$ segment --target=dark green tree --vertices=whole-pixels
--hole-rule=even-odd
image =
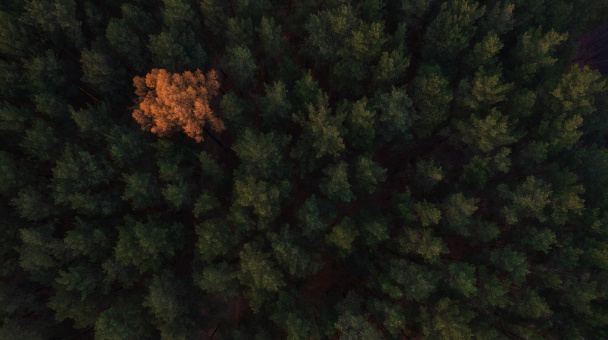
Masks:
[[[23,219],[34,221],[39,221],[44,220],[49,217],[52,213],[57,212],[57,208],[52,203],[52,199],[47,191],[42,191],[33,187],[28,187],[19,190],[17,196],[12,199],[10,203],[16,210]]]
[[[202,15],[202,20],[205,28],[217,39],[222,39],[225,34],[227,26],[227,21],[229,17],[228,11],[229,11],[228,7],[224,3],[219,0],[203,0],[199,2]]]
[[[421,54],[425,60],[432,60],[441,64],[449,64],[455,61],[460,55],[463,50],[467,48],[476,31],[476,21],[485,13],[486,7],[481,5],[476,1],[462,0],[452,0],[441,3],[440,11],[429,25],[424,35],[425,44]]]
[[[118,207],[110,202],[103,203],[103,196],[97,195],[94,191],[100,190],[107,185],[113,180],[116,173],[107,160],[73,145],[66,145],[63,153],[53,169],[52,187],[54,191],[53,196],[55,203],[59,205],[68,205],[77,210],[82,210],[89,213],[99,213],[108,214]],[[105,192],[112,195],[117,195],[117,192],[109,191]],[[98,200],[92,197],[98,197]],[[113,197],[114,200],[119,197]]]
[[[312,337],[320,336],[318,329],[313,318],[312,313],[302,307],[308,303],[304,302],[296,291],[291,290],[282,293],[273,308],[274,312],[271,317],[274,322],[282,328],[286,330],[289,339],[304,339]]]
[[[305,107],[312,103],[317,102],[320,88],[317,80],[313,76],[309,69],[308,71],[304,72],[303,73],[301,78],[295,81],[294,91],[294,95],[297,100],[297,104]]]
[[[152,174],[141,172],[143,173],[123,174],[123,178],[125,183],[125,189],[123,195],[121,196],[123,200],[130,201],[131,206],[135,210],[143,209],[153,207],[162,203],[161,192],[158,181],[156,179]]]
[[[45,90],[54,93],[64,90],[68,87],[68,78],[66,72],[67,65],[59,57],[53,50],[48,49],[41,55],[32,58],[25,64],[27,81],[26,84],[28,89],[36,94]]]
[[[31,0],[26,2],[24,7],[25,12],[21,18],[25,23],[34,27],[42,37],[51,41],[52,43],[62,47],[79,48],[82,46],[84,40],[81,27],[81,21],[76,18],[76,2],[73,0],[61,0],[57,1],[43,0]]]
[[[229,236],[231,232],[225,220],[214,218],[216,219],[207,219],[196,226],[196,232],[198,236],[197,249],[197,255],[200,260],[206,263],[208,263],[222,256],[226,256],[232,249],[235,244],[235,240]]]
[[[83,328],[93,324],[98,317],[102,309],[108,306],[107,294],[110,287],[104,287],[102,278],[104,274],[102,268],[98,267],[91,267],[83,262],[79,265],[72,266],[66,271],[60,270],[53,287],[56,291],[55,295],[49,299],[48,306],[55,311],[55,318],[59,321],[68,318],[73,319],[75,323],[75,328]]]
[[[259,26],[255,30],[262,45],[266,56],[271,56],[273,57],[281,55],[282,49],[282,38],[281,33],[282,31],[280,23],[275,25],[275,21],[273,17],[267,18],[262,16]]]
[[[107,143],[107,150],[113,162],[119,168],[140,169],[150,167],[151,163],[146,156],[150,154],[152,150],[150,143],[150,139],[140,129],[134,130],[121,125],[115,125],[110,131],[105,134],[105,139]]]
[[[227,24],[226,37],[226,42],[227,46],[237,46],[241,45],[250,49],[254,47],[254,41],[253,36],[254,30],[253,23],[251,18],[244,19],[238,18],[228,18]]]
[[[322,198],[317,198],[314,194],[308,198],[307,198],[298,212],[297,217],[303,224],[304,229],[303,234],[309,238],[313,238],[329,226],[336,216],[336,211],[332,203]]]
[[[172,223],[156,215],[148,215],[147,222],[136,221],[130,214],[125,217],[124,225],[118,226],[119,234],[117,243],[115,247],[115,256],[118,261],[125,265],[133,265],[137,267],[141,273],[151,270],[156,271],[160,269],[162,264],[174,257],[183,247],[183,225],[174,222]]]
[[[276,296],[282,287],[286,285],[283,274],[272,259],[270,253],[264,251],[258,246],[247,242],[244,246],[240,254],[240,265],[241,269],[238,275],[238,278],[241,284],[246,287],[244,291],[244,295],[251,300],[250,305],[254,311],[258,311],[265,304],[274,301]]]
[[[263,125],[271,129],[282,130],[290,125],[292,106],[288,97],[288,92],[283,82],[279,81],[271,86],[265,83],[266,96],[260,99],[260,115],[263,121]]]
[[[292,115],[294,121],[302,126],[303,132],[295,147],[291,151],[290,156],[300,161],[301,167],[301,171],[304,173],[312,171],[316,166],[320,158],[337,157],[345,148],[343,136],[345,128],[341,125],[344,119],[344,114],[338,115],[332,114],[328,101],[328,97],[319,91],[317,98],[317,104],[308,103],[308,116],[300,112]]]
[[[180,31],[198,24],[198,21],[195,13],[188,2],[183,0],[163,0],[164,7],[162,13],[163,23],[169,27]]]
[[[228,70],[233,76],[240,91],[245,91],[251,88],[255,80],[257,69],[253,56],[250,49],[243,44],[232,47],[228,47],[226,52],[227,56],[227,62]]]
[[[467,198],[461,193],[457,193],[452,195],[451,195],[445,200],[443,204],[445,211],[445,218],[444,220],[447,225],[447,229],[463,236],[469,236],[471,231],[470,230],[472,222],[470,218],[479,208],[475,205],[480,201],[475,198]]]
[[[148,69],[150,64],[149,56],[144,43],[135,31],[129,26],[124,18],[120,20],[113,18],[108,23],[105,35],[111,47],[120,55],[129,61],[129,67],[140,73],[142,73]]]
[[[351,184],[349,183],[348,164],[345,162],[341,162],[330,166],[324,169],[325,176],[319,186],[323,193],[332,201],[338,201],[349,202],[355,198],[354,194],[350,188]]]
[[[437,65],[421,67],[414,81],[413,91],[412,96],[414,107],[419,118],[415,131],[421,136],[428,136],[436,127],[447,119],[450,106],[453,96],[452,91],[449,86],[449,81],[442,75],[441,68]]]
[[[372,160],[364,156],[357,156],[353,164],[354,171],[353,182],[354,191],[364,195],[369,195],[374,193],[379,185],[386,180],[386,174],[387,170],[381,167]]]
[[[325,242],[335,248],[340,257],[345,257],[352,253],[355,249],[356,245],[354,244],[360,235],[360,233],[355,223],[349,217],[345,217],[337,224],[331,228],[331,232],[327,233],[325,237]]]
[[[220,104],[222,115],[225,121],[227,129],[231,134],[237,135],[247,127],[252,125],[254,117],[254,109],[250,102],[237,96],[236,93],[231,91],[222,97]]]
[[[86,48],[82,50],[80,63],[83,65],[83,74],[82,81],[91,85],[97,90],[108,96],[108,99],[114,102],[124,98],[124,94],[123,90],[128,82],[128,77],[125,70],[117,61],[115,57],[109,55],[107,47],[100,44],[95,44],[89,49]]]
[[[519,64],[513,71],[515,76],[525,83],[531,81],[540,70],[545,70],[555,64],[557,60],[553,55],[556,49],[562,42],[568,38],[568,33],[560,34],[553,29],[551,29],[544,34],[542,26],[536,27],[532,26],[524,33],[518,37],[517,48],[513,50],[516,55],[517,60],[519,60]]]
[[[56,135],[55,129],[47,121],[40,119],[36,119],[33,124],[32,128],[26,130],[25,135],[20,145],[28,155],[42,162],[47,161],[53,158],[57,158],[57,152],[59,148],[59,140]]]
[[[238,277],[239,269],[235,266],[229,265],[225,262],[221,262],[217,264],[213,263],[205,266],[202,271],[193,273],[193,277],[194,281],[203,291],[215,294],[225,299],[233,298],[240,293],[240,284],[237,277]]]
[[[148,48],[152,57],[152,64],[154,68],[160,68],[165,69],[171,73],[180,73],[186,70],[204,69],[208,61],[207,53],[201,44],[197,39],[193,31],[189,29],[185,29],[182,31],[172,28],[170,29],[165,29],[160,33],[156,35],[150,35]]]
[[[96,141],[101,139],[111,123],[110,122],[110,114],[111,108],[108,102],[103,101],[99,104],[89,104],[84,108],[77,110],[71,106],[68,106],[69,111],[73,120],[77,125],[80,135],[85,138],[91,138]]]
[[[381,338],[382,336],[379,330],[367,320],[368,313],[363,311],[363,298],[361,297],[353,291],[349,291],[344,300],[337,305],[338,319],[335,325],[336,329],[340,330],[344,339],[354,340],[355,339],[363,339],[368,340]]]
[[[76,217],[75,220],[74,229],[67,232],[63,240],[65,245],[74,256],[85,256],[90,258],[91,262],[97,262],[113,257],[113,248],[114,244],[112,242],[115,235],[113,230],[108,230],[103,226],[108,220],[103,219],[91,221]]]
[[[426,337],[434,338],[435,337],[445,339],[460,339],[469,338],[473,336],[472,332],[468,324],[475,316],[474,312],[468,308],[458,304],[456,301],[448,298],[443,298],[430,307],[421,307],[418,319],[421,324],[422,330],[422,334]]]
[[[376,135],[377,116],[376,112],[373,108],[368,106],[368,101],[365,97],[354,103],[344,102],[343,107],[339,108],[339,109],[350,111],[346,116],[345,123],[347,127],[347,133],[346,138],[347,142],[351,148],[360,149],[366,149],[371,145]]]
[[[16,157],[12,154],[5,151],[0,151],[0,194],[9,197],[15,193],[26,183],[24,174],[26,168],[23,160]]]
[[[267,233],[267,237],[273,250],[274,255],[277,260],[278,264],[282,267],[283,271],[292,276],[303,279],[312,274],[316,273],[322,267],[319,261],[319,255],[313,252],[302,245],[297,243],[293,231],[290,231],[289,225],[284,225],[278,233]]]
[[[112,307],[102,312],[99,316],[95,323],[95,336],[100,339],[114,339],[118,338],[145,339],[151,336],[157,337],[156,333],[153,327],[152,321],[146,309],[142,308],[141,303],[131,298],[119,298]]]
[[[286,136],[273,131],[267,134],[259,133],[248,127],[231,148],[235,151],[241,162],[240,169],[243,173],[259,179],[279,179],[283,178],[287,175],[289,170],[283,156],[285,150],[287,145],[291,140],[291,136]]]

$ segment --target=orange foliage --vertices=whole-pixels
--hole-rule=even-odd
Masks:
[[[137,76],[134,78],[135,92],[138,104],[133,112],[133,116],[142,126],[143,130],[148,130],[162,137],[166,137],[178,130],[182,130],[190,137],[199,142],[203,141],[203,127],[207,122],[215,132],[222,132],[225,128],[224,124],[209,107],[209,100],[218,93],[219,85],[215,71],[208,72],[206,76],[199,70],[193,72],[187,71],[182,74],[169,74],[165,69],[153,69],[145,78]]]

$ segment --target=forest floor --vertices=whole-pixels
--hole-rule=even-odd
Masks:
[[[604,75],[608,74],[608,24],[600,26],[593,29],[588,33],[578,38],[577,40],[580,44],[574,61],[581,66],[588,65],[590,68],[599,70]]]

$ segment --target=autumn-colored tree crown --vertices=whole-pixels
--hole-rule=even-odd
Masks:
[[[134,76],[134,82],[137,105],[133,112],[133,116],[142,126],[143,130],[148,130],[162,137],[166,137],[179,130],[183,131],[190,137],[199,142],[203,141],[203,128],[208,122],[216,133],[225,130],[224,124],[209,107],[209,101],[217,94],[219,87],[216,72],[212,70],[205,75],[198,69],[194,73],[187,71],[181,74],[171,74],[163,69],[154,69],[144,77]]]

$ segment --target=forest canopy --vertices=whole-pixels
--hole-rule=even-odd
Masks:
[[[605,40],[608,0],[101,0],[8,0],[0,2],[0,323],[0,339],[581,339],[608,338],[608,95]]]

